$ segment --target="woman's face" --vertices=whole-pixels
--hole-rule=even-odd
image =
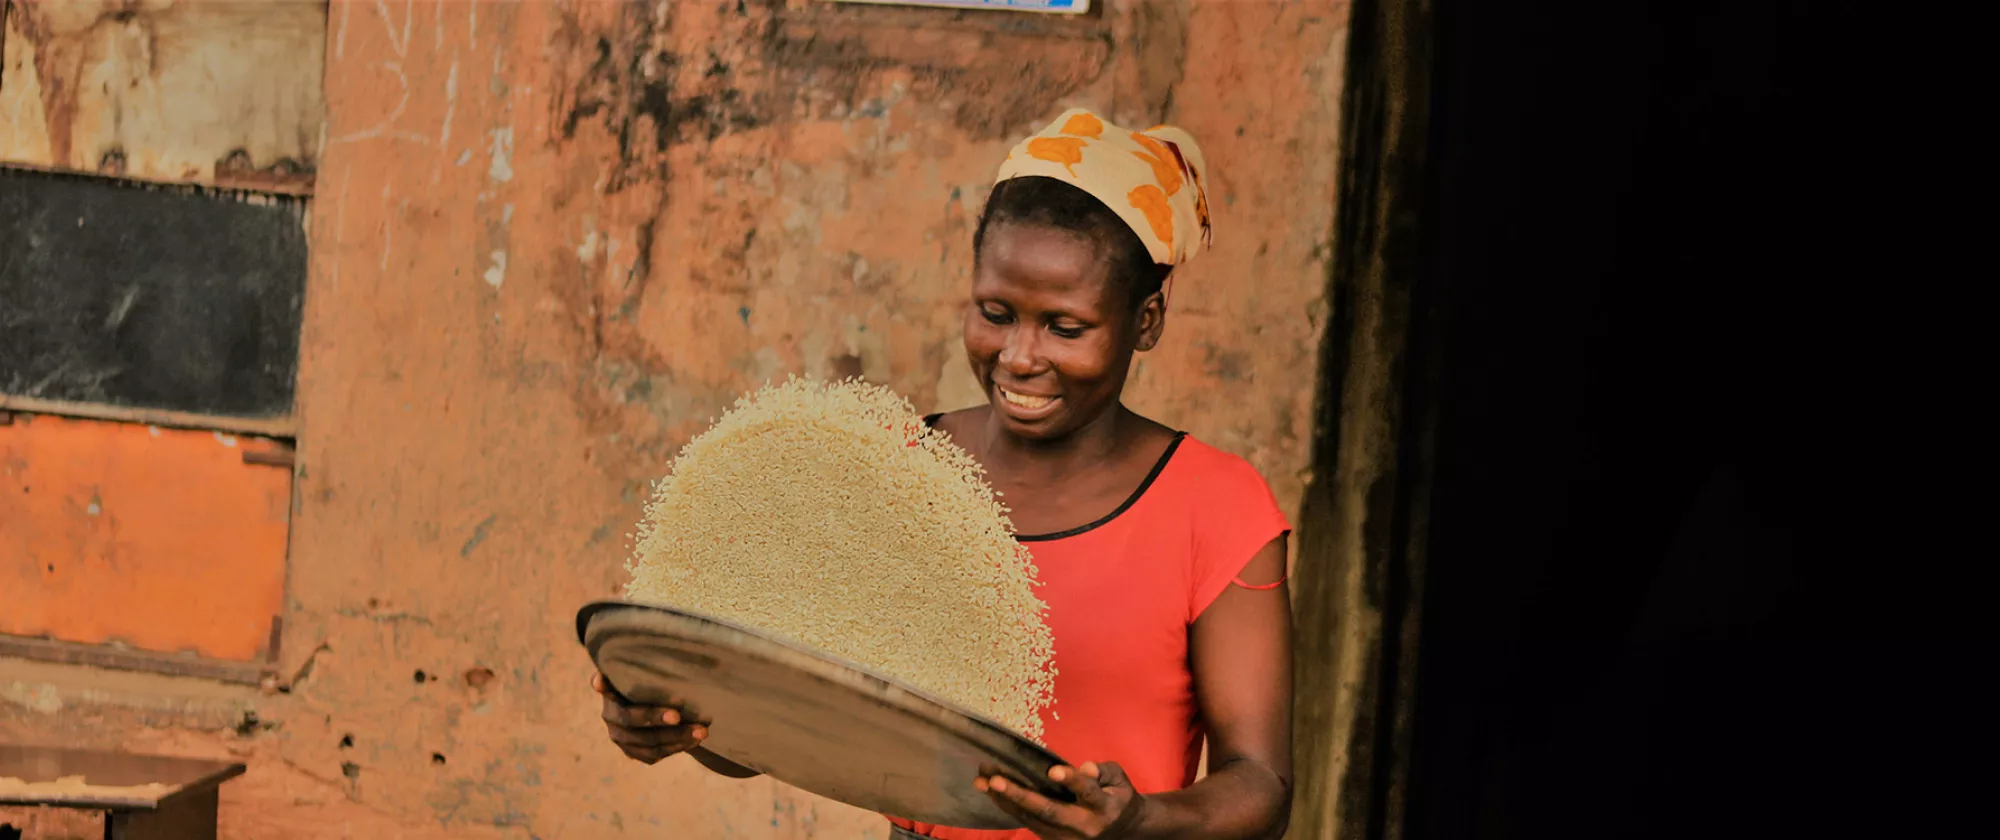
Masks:
[[[1070,232],[1033,224],[1004,224],[988,229],[973,280],[972,299],[965,319],[964,340],[971,366],[1004,428],[1019,438],[1048,441],[1066,436],[1118,404],[1133,352],[1150,349],[1157,341],[1165,318],[1159,295],[1153,295],[1140,307],[1131,306],[1127,291],[1113,282],[1096,243]]]

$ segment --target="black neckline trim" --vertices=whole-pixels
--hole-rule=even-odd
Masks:
[[[1186,432],[1176,431],[1172,440],[1146,477],[1130,496],[1113,511],[1098,520],[1073,528],[1053,533],[1029,535],[1016,535],[1015,539],[1020,542],[1046,542],[1080,535],[1106,525],[1135,505],[1162,473],[1186,436]]]
[[[1114,510],[1101,518],[1086,524],[1058,532],[1028,535],[1015,535],[1017,542],[1045,542],[1077,536],[1106,525],[1132,508],[1159,477],[1187,435],[1186,431],[1175,431],[1171,442],[1139,486]],[[935,427],[937,420],[942,417],[942,413],[925,416],[924,421],[927,426]]]

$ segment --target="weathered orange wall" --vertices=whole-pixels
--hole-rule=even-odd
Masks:
[[[194,754],[239,755],[252,770],[223,792],[226,837],[490,837],[881,838],[879,820],[762,780],[720,780],[678,760],[648,769],[625,760],[605,741],[570,620],[582,602],[614,594],[643,493],[680,444],[746,388],[783,373],[863,374],[903,390],[922,409],[975,402],[957,337],[974,217],[1008,141],[1072,105],[1096,107],[1129,124],[1175,121],[1200,137],[1213,172],[1216,249],[1180,276],[1164,347],[1142,358],[1131,392],[1137,407],[1252,459],[1291,505],[1304,485],[1315,344],[1325,317],[1346,2],[1116,2],[1084,21],[824,3],[689,1],[672,3],[334,3],[326,52],[327,143],[317,182],[299,414],[301,434],[283,656],[291,690],[254,701],[254,718],[215,732],[153,712],[0,709],[0,735],[27,731]]]

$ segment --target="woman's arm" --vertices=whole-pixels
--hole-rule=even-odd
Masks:
[[[1292,776],[1290,749],[1292,678],[1292,618],[1287,587],[1282,584],[1264,591],[1230,585],[1193,624],[1190,647],[1195,692],[1209,739],[1207,776],[1187,789],[1147,797],[1133,835],[1146,838],[1200,838],[1204,840],[1259,840],[1283,835],[1289,816]],[[1238,579],[1259,586],[1286,578],[1286,543],[1282,537],[1262,548]]]
[[[1290,725],[1291,716],[1292,628],[1288,589],[1282,584],[1267,590],[1230,586],[1196,620],[1191,632],[1190,655],[1196,696],[1209,739],[1209,774],[1187,789],[1147,796],[1136,795],[1121,769],[1110,762],[1052,769],[1050,778],[1070,788],[1079,798],[1076,805],[1059,804],[1005,781],[993,767],[975,784],[1045,840],[1263,840],[1282,836],[1288,823],[1291,794]],[[1262,585],[1285,578],[1286,544],[1282,537],[1263,547],[1238,577],[1247,584]]]

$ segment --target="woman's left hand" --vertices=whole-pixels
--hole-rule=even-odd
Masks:
[[[1138,794],[1121,768],[1113,762],[1086,762],[1078,767],[1058,766],[1049,770],[1049,778],[1069,789],[1075,796],[1075,804],[1058,802],[1004,778],[997,767],[982,767],[980,777],[975,780],[975,787],[988,795],[1000,808],[1020,821],[1041,840],[1117,840],[1131,837],[1143,811],[1145,798]]]

